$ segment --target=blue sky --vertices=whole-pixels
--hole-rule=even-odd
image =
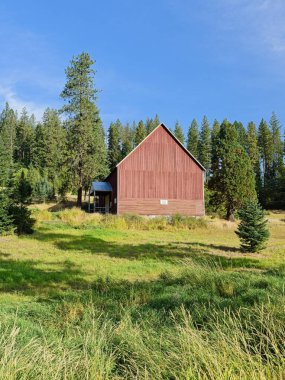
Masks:
[[[64,70],[73,56],[87,50],[96,61],[96,86],[102,90],[99,95],[98,103],[105,127],[113,120],[120,118],[123,122],[143,119],[159,114],[161,121],[172,127],[177,119],[186,130],[194,116],[200,121],[205,114],[211,122],[216,118],[220,121],[226,117],[232,121],[239,120],[245,123],[252,120],[258,123],[262,117],[269,119],[272,111],[276,112],[281,123],[285,125],[285,103],[284,99],[285,79],[285,0],[148,0],[140,1],[122,0],[118,1],[30,0],[2,0],[0,4],[0,105],[7,101],[18,110],[25,106],[39,118],[46,107],[60,107],[62,103],[59,95],[65,83]]]

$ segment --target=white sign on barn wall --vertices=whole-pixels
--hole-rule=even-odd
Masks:
[[[168,205],[168,200],[161,199],[160,202],[161,205]]]

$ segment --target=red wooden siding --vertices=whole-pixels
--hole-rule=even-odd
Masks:
[[[135,212],[140,214],[153,215],[167,215],[179,212],[179,213],[191,215],[204,215],[204,200],[203,181],[204,173],[200,166],[185,151],[174,139],[164,126],[160,125],[149,137],[118,165],[117,169],[118,179],[118,213]],[[163,199],[168,201],[168,205],[161,205],[159,201]]]

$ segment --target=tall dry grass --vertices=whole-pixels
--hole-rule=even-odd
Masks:
[[[198,326],[194,324],[190,312],[182,307],[179,313],[172,315],[172,323],[164,326],[159,330],[149,321],[134,322],[131,313],[127,310],[122,309],[122,319],[116,323],[106,316],[96,314],[90,305],[86,313],[90,317],[80,326],[75,326],[65,329],[64,334],[52,340],[48,339],[44,333],[27,341],[25,339],[26,332],[15,326],[6,330],[1,327],[0,350],[0,379],[5,380],[15,379],[38,380],[77,379],[83,380],[132,379],[164,380],[169,379],[265,379],[284,379],[285,363],[285,351],[284,346],[285,332],[283,324],[275,318],[271,310],[257,306],[252,314],[245,309],[236,314],[226,310],[223,314],[212,313],[208,328]]]
[[[49,221],[53,220],[56,217],[67,225],[75,228],[100,227],[123,230],[131,229],[138,230],[164,230],[168,231],[183,230],[188,230],[200,228],[207,228],[207,223],[205,219],[186,216],[178,214],[168,217],[160,216],[149,218],[133,214],[126,214],[121,216],[109,214],[103,215],[95,213],[87,213],[77,208],[72,208],[61,211],[54,214],[46,210],[35,210],[34,215],[38,223]]]

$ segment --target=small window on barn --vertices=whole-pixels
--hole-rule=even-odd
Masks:
[[[168,205],[168,200],[162,199],[160,201],[161,206],[162,205]]]

